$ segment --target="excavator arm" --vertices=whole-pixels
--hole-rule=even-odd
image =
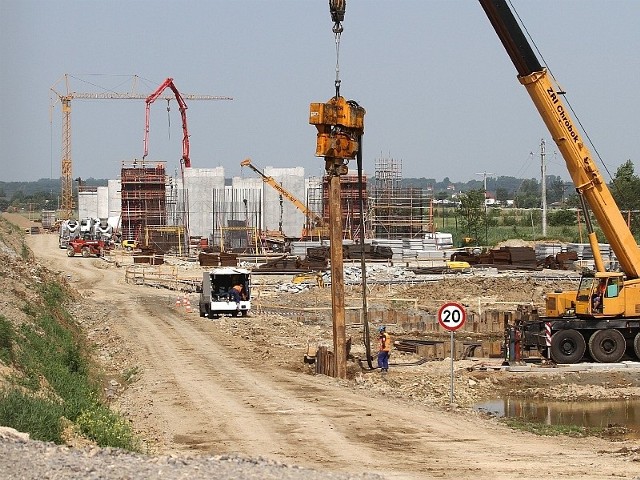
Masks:
[[[187,106],[182,96],[175,86],[172,78],[167,78],[158,88],[158,89],[146,98],[145,124],[144,143],[144,149],[143,160],[148,156],[148,141],[150,125],[150,105],[163,93],[166,88],[170,88],[173,92],[178,103],[182,121],[183,137],[183,147],[181,163],[187,168],[191,167],[189,152],[190,147],[189,142],[189,136],[187,124],[186,112]]]
[[[562,155],[578,193],[583,196],[597,221],[628,279],[640,279],[640,251],[632,234],[606,183],[602,177],[578,129],[562,99],[562,93],[552,83],[549,73],[541,65],[505,0],[478,0],[493,26],[518,72],[518,79],[525,87]],[[590,237],[590,243],[597,245],[595,234]],[[603,271],[601,257],[600,264],[596,269]]]

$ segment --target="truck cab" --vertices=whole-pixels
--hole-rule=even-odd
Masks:
[[[224,315],[237,316],[247,316],[251,308],[251,273],[249,270],[230,267],[219,267],[203,273],[203,277],[199,303],[199,312],[201,317],[214,318]],[[230,291],[237,286],[239,299],[234,299],[235,294]]]

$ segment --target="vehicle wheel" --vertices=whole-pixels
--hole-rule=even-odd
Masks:
[[[240,312],[236,310],[237,311],[233,311],[231,314],[232,317],[236,317],[239,316]]]
[[[248,316],[248,310],[242,310],[241,313],[242,316],[244,317]]]
[[[82,255],[82,257],[86,258],[90,257],[90,251],[89,247],[83,247],[81,251]]]
[[[69,257],[73,257],[75,254],[75,252],[72,246],[70,244],[67,248],[67,256]]]
[[[634,347],[634,351],[636,356],[640,361],[640,333],[638,333],[635,337],[633,345]]]
[[[626,342],[623,335],[620,331],[613,329],[597,330],[589,340],[589,351],[592,358],[596,361],[602,363],[614,363],[619,361],[625,353],[626,347]]]
[[[558,331],[552,336],[551,343],[551,358],[557,363],[565,363],[570,364],[579,362],[582,358],[586,350],[586,343],[584,338],[580,332],[572,329]]]

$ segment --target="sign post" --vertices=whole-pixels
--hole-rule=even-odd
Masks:
[[[450,348],[451,366],[450,399],[450,404],[453,404],[454,396],[454,346],[454,332],[463,326],[466,320],[466,310],[461,304],[454,302],[448,302],[441,306],[438,312],[438,321],[441,326],[450,332]]]

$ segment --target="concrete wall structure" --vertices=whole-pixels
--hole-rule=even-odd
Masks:
[[[116,179],[117,180],[108,180],[108,217],[120,217],[121,213],[121,184],[120,180]]]
[[[82,191],[78,193],[78,219],[90,218],[94,218],[98,217],[98,195],[97,191]]]
[[[282,204],[282,213],[281,211],[279,194],[277,190],[270,186],[265,185],[263,190],[264,220],[264,229],[271,230],[277,230],[281,220],[283,232],[288,236],[295,237],[300,236],[306,221],[304,214],[291,202],[285,198]],[[306,206],[307,202],[305,188],[304,167],[283,168],[267,167],[264,170],[265,175],[273,177],[284,188],[289,192],[296,197]]]
[[[109,191],[108,186],[98,186],[97,189],[97,218],[104,219],[109,218],[109,210],[108,206],[109,198]]]
[[[187,190],[189,211],[189,235],[194,236],[209,237],[214,227],[214,190],[219,189],[224,189],[225,181],[223,166],[214,168],[189,168],[184,170],[184,182]],[[181,187],[178,190],[178,204],[182,203]]]

